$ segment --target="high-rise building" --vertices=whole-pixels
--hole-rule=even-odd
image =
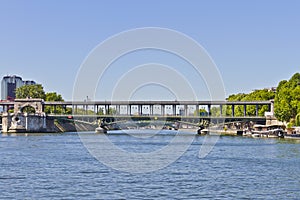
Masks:
[[[1,84],[1,99],[4,100],[14,100],[16,97],[16,89],[24,85],[30,85],[37,84],[33,81],[27,81],[29,80],[23,81],[21,77],[14,75],[12,76],[7,76],[3,77]]]

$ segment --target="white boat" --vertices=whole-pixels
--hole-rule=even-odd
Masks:
[[[287,139],[293,139],[300,140],[300,134],[288,134],[290,135],[285,135],[284,138]]]
[[[107,130],[102,128],[103,127],[97,127],[95,130],[96,133],[107,133]]]
[[[260,137],[261,137],[261,134],[257,133],[254,133],[250,135],[255,138]]]
[[[259,134],[259,137],[279,137],[283,138],[285,134],[284,130],[283,130],[281,125],[260,125],[258,124],[253,126],[254,130],[251,131],[252,135],[252,136],[257,137]]]
[[[207,129],[202,129],[201,131],[201,135],[202,133],[204,135],[209,133],[209,130]]]

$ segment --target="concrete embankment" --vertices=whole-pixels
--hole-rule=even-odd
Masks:
[[[88,123],[77,121],[75,121],[71,119],[55,119],[54,122],[54,124],[56,128],[56,132],[74,132],[91,131],[95,131],[95,129],[99,126]]]

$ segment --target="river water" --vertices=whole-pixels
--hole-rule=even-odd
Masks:
[[[0,135],[0,199],[190,199],[300,199],[300,142],[278,139],[264,139],[236,137],[220,137],[209,155],[202,159],[198,158],[199,150],[204,140],[203,136],[186,135],[185,137],[194,137],[193,141],[186,152],[176,161],[165,168],[152,172],[136,174],[118,171],[103,164],[93,157],[85,147],[77,133],[66,133],[62,134],[46,134]],[[144,139],[125,134],[112,134],[107,136],[93,133],[82,133],[95,137],[107,137],[121,148],[143,152],[160,148],[168,144],[174,135],[160,134],[147,138],[147,142],[140,142]]]

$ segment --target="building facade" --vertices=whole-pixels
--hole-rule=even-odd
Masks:
[[[23,85],[34,85],[37,83],[35,81],[29,80],[25,80],[24,82],[23,80]]]
[[[9,100],[11,101],[15,99],[16,97],[16,89],[24,85],[30,85],[37,84],[33,81],[29,81],[27,80],[23,81],[21,77],[14,75],[10,76],[7,76],[3,77],[1,84],[1,100]]]

